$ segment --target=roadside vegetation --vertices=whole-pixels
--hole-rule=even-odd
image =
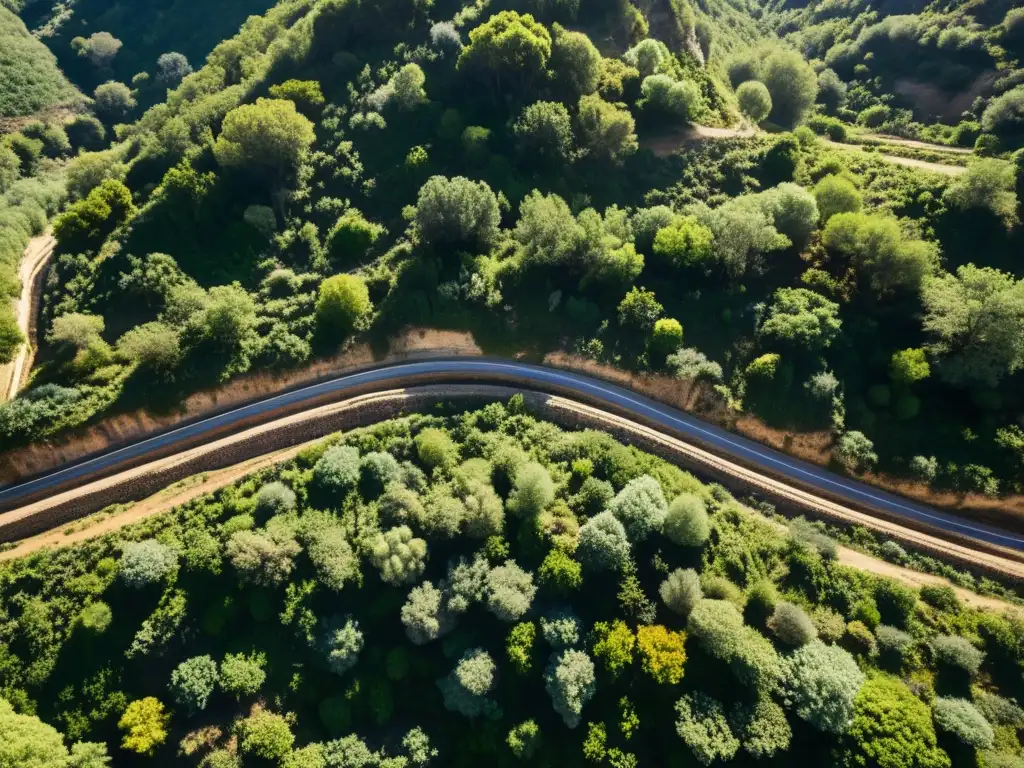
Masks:
[[[568,432],[526,414],[520,397],[471,412],[413,416],[330,437],[289,462],[162,514],[88,542],[0,565],[0,763],[14,766],[194,765],[206,768],[467,765],[658,765],[788,763],[915,768],[1016,765],[1020,759],[1021,620],[963,607],[949,588],[913,589],[836,564],[835,545],[814,526],[796,526],[788,536],[717,487],[596,431]]]

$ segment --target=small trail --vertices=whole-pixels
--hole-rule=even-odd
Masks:
[[[682,130],[671,133],[644,137],[640,143],[641,147],[650,150],[656,157],[668,157],[679,151],[683,146],[710,140],[719,140],[737,138],[747,138],[757,135],[760,131],[748,126],[737,128],[725,128],[702,126],[693,124]],[[951,176],[959,175],[965,172],[965,167],[925,161],[872,151],[871,156],[877,157],[891,163]],[[871,137],[883,142],[924,149],[957,153],[970,151],[906,140],[890,139],[879,136]],[[864,145],[848,144],[822,139],[828,145],[850,151],[866,154]]]
[[[56,242],[53,236],[48,232],[31,240],[25,250],[19,269],[19,275],[22,285],[21,293],[15,306],[15,313],[18,325],[28,341],[22,345],[14,360],[10,363],[0,366],[0,402],[12,399],[21,388],[31,368],[37,344],[36,335],[36,321],[41,293],[44,273],[55,248]]]
[[[972,150],[964,147],[957,147],[903,138],[885,134],[866,134],[864,138],[886,144],[898,145],[912,148],[944,153],[968,155],[972,154]]]

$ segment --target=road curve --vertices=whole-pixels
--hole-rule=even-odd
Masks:
[[[697,442],[715,452],[857,508],[877,511],[887,516],[1002,547],[1024,552],[1024,536],[956,517],[786,455],[619,386],[576,373],[518,362],[483,358],[442,358],[384,366],[332,379],[262,400],[167,432],[7,488],[0,490],[0,509],[12,509],[21,502],[42,493],[95,479],[107,472],[159,452],[164,455],[178,446],[194,445],[206,436],[222,435],[226,430],[269,418],[284,410],[296,411],[306,405],[356,388],[394,388],[413,377],[429,380],[431,376],[462,379],[479,383],[493,380],[550,393],[565,393],[633,415],[674,435]]]

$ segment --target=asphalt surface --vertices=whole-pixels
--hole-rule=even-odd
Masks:
[[[784,477],[858,508],[879,509],[894,517],[919,522],[955,534],[1018,550],[1024,550],[1024,538],[983,524],[968,521],[859,482],[836,475],[820,467],[793,458],[623,388],[579,374],[518,362],[473,358],[452,358],[389,365],[333,379],[247,405],[173,430],[0,491],[0,504],[9,507],[26,496],[80,480],[84,483],[96,474],[130,460],[137,460],[158,449],[194,443],[205,434],[220,431],[286,407],[294,410],[297,405],[356,387],[380,384],[382,389],[399,386],[406,377],[454,374],[476,382],[486,382],[488,377],[501,378],[503,384],[513,377],[519,385],[538,390],[569,389],[589,400],[603,402],[653,421],[682,438],[690,437],[725,456],[765,468],[777,477]]]

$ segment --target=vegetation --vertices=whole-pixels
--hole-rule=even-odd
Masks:
[[[98,537],[0,564],[0,644],[0,759],[12,765],[100,768],[110,762],[220,766],[495,764],[648,764],[671,754],[705,764],[751,759],[879,766],[948,766],[963,758],[1007,765],[1019,755],[1021,627],[1017,617],[967,609],[940,589],[917,591],[840,565],[802,528],[788,534],[714,485],[595,431],[568,432],[530,416],[516,400],[470,412],[412,416],[330,437],[288,461],[176,508]],[[504,511],[481,538],[469,500],[488,493]],[[669,530],[705,531],[677,544]],[[584,493],[584,484],[607,483],[607,494]],[[508,455],[522,457],[509,483]]]

